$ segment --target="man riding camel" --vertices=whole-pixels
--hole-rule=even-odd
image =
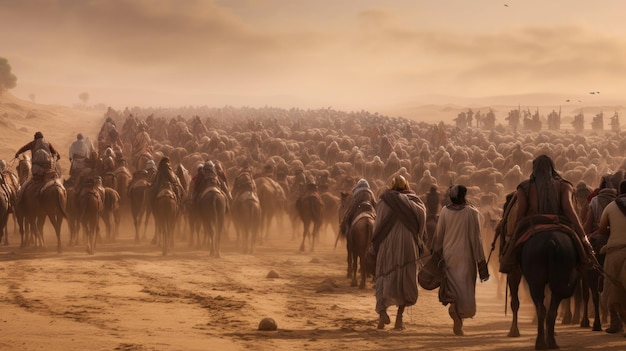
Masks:
[[[25,145],[16,152],[15,156],[16,160],[23,152],[31,150],[32,167],[31,171],[33,176],[27,180],[21,188],[26,189],[34,181],[39,182],[43,180],[46,173],[54,173],[54,160],[59,161],[60,156],[53,146],[45,140],[42,133],[38,131],[34,135],[34,140]]]
[[[93,150],[93,146],[89,140],[84,138],[82,133],[78,133],[75,141],[71,145],[69,149],[68,155],[71,163],[70,172],[70,176],[77,176],[86,166],[86,162],[89,158]]]
[[[171,167],[169,157],[163,157],[160,162],[153,182],[150,191],[150,201],[154,201],[161,191],[168,189],[172,191],[176,196],[177,202],[180,203],[183,196],[183,188],[178,178]]]

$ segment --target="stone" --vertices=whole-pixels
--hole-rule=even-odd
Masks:
[[[266,276],[266,278],[279,278],[279,275],[276,271],[272,270],[271,271],[270,270]]]
[[[276,331],[277,329],[277,325],[274,319],[269,317],[266,317],[261,320],[258,327],[258,330],[263,331]]]

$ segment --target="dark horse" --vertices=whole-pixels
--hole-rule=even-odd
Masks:
[[[562,299],[571,297],[581,277],[576,269],[577,255],[572,239],[567,233],[559,231],[547,231],[538,233],[529,238],[522,246],[521,259],[520,265],[523,275],[529,286],[531,295],[536,308],[537,316],[538,331],[535,346],[537,350],[558,348],[554,334],[554,329],[558,306]],[[551,294],[550,303],[547,311],[544,304],[545,290],[546,285],[550,288]]]
[[[519,287],[522,277],[527,281],[537,314],[538,333],[535,345],[536,349],[551,349],[558,348],[554,336],[554,328],[558,306],[562,300],[571,296],[579,282],[580,277],[576,268],[577,259],[575,247],[569,234],[558,231],[546,231],[535,234],[523,244],[520,254],[520,265],[507,275],[508,284],[511,294],[511,308],[513,312],[513,319],[508,337],[520,337],[518,326],[519,296]],[[515,219],[517,215],[517,199],[514,192],[507,200],[503,217],[498,227],[498,234],[501,238],[501,252],[504,252],[504,245],[515,230]],[[547,284],[551,291],[551,298],[548,311],[544,306],[545,288]]]

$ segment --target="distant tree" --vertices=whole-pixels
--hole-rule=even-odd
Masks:
[[[29,98],[34,104],[36,97],[34,93],[30,93],[29,96]]]
[[[86,105],[89,99],[89,94],[87,92],[83,92],[79,94],[79,99]]]
[[[11,72],[11,67],[6,58],[0,57],[0,92],[10,89],[16,88],[17,77]]]

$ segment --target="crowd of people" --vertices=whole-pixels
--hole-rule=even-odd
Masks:
[[[354,208],[363,201],[375,204],[376,220],[372,238],[372,249],[376,256],[376,309],[380,328],[391,322],[386,308],[399,305],[395,328],[403,329],[402,310],[417,302],[417,276],[422,264],[420,258],[431,252],[445,262],[445,282],[441,282],[441,302],[448,305],[455,335],[463,335],[463,320],[476,314],[475,285],[477,275],[482,281],[490,279],[484,252],[492,237],[506,194],[516,192],[519,209],[516,222],[537,216],[553,215],[566,219],[582,267],[595,262],[590,242],[591,235],[609,236],[603,249],[607,252],[606,273],[614,278],[605,281],[615,320],[625,317],[626,301],[622,281],[626,235],[621,225],[626,219],[622,195],[597,205],[607,191],[598,190],[583,203],[575,201],[577,192],[600,186],[616,190],[621,183],[602,183],[603,175],[625,169],[626,139],[619,130],[583,136],[570,131],[531,129],[522,132],[502,127],[483,130],[484,122],[491,126],[495,117],[491,110],[487,119],[471,112],[458,117],[464,128],[443,124],[431,124],[365,112],[345,112],[328,109],[315,110],[262,108],[203,108],[109,110],[95,144],[79,133],[67,153],[71,163],[70,176],[78,184],[85,183],[103,187],[102,176],[126,171],[131,179],[125,188],[115,189],[124,196],[136,182],[144,180],[152,184],[148,194],[152,200],[163,190],[172,190],[181,206],[185,201],[195,204],[205,188],[214,187],[231,197],[229,183],[245,172],[253,179],[262,176],[271,178],[282,186],[289,208],[305,192],[313,190],[331,193],[352,192],[352,200],[344,217],[338,218],[340,232],[347,234],[354,216]],[[61,155],[38,131],[33,141],[18,150],[16,157],[30,149],[33,168],[31,182],[38,182],[55,171],[54,163]],[[501,270],[507,272],[506,264],[517,264],[515,248],[511,246],[504,254]],[[173,171],[178,164],[189,170],[190,178],[186,181]],[[509,114],[509,122],[521,116]],[[481,129],[472,127],[473,118]]]

